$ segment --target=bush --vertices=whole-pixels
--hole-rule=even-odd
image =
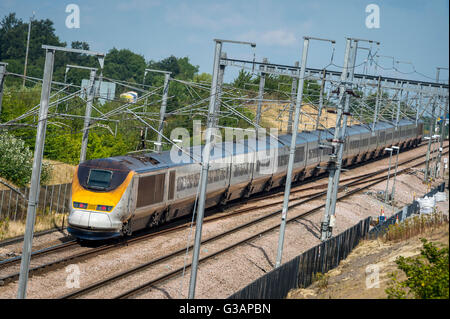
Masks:
[[[15,137],[7,132],[0,132],[0,176],[19,186],[24,186],[28,184],[31,179],[33,159],[33,154],[27,146],[26,146],[24,141]],[[44,184],[51,178],[51,166],[43,162],[41,174],[41,183]]]
[[[320,292],[321,291],[326,290],[328,286],[329,275],[327,274],[323,274],[319,272],[315,274],[313,280],[315,282],[317,282],[317,286]]]
[[[9,217],[4,218],[6,219],[0,220],[0,240],[3,240],[9,229]]]
[[[408,218],[403,222],[396,224],[389,225],[387,230],[383,237],[385,241],[394,241],[405,240],[412,237],[434,228],[439,227],[445,223],[448,223],[448,216],[439,211],[440,212],[434,212],[431,214],[423,214]]]
[[[387,289],[385,290],[389,299],[402,299],[411,296],[417,299],[449,299],[449,248],[447,247],[440,249],[432,243],[422,238],[423,247],[420,256],[406,258],[401,256],[395,261],[399,269],[406,273],[407,279],[401,282],[396,279],[396,274],[391,274],[392,280]]]

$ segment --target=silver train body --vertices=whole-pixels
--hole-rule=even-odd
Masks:
[[[83,239],[101,239],[130,234],[137,230],[154,226],[192,213],[198,190],[201,167],[198,162],[178,163],[173,160],[174,152],[167,151],[160,153],[152,153],[141,156],[122,156],[86,161],[79,165],[72,187],[71,211],[69,217],[69,231],[73,236]],[[285,181],[291,140],[291,134],[278,136],[279,141],[266,137],[261,140],[243,140],[232,143],[227,142],[216,144],[211,155],[207,187],[206,208],[253,195],[283,185]],[[385,147],[396,145],[403,149],[417,146],[422,139],[423,122],[417,124],[408,120],[401,120],[396,129],[393,125],[381,122],[376,125],[374,132],[360,125],[348,126],[344,144],[343,167],[385,155]],[[296,182],[325,172],[329,161],[330,149],[318,147],[320,143],[325,143],[333,138],[334,128],[328,131],[318,130],[298,133],[292,180]],[[193,154],[201,154],[202,147],[196,146],[187,149]]]

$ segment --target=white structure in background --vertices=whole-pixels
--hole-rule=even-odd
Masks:
[[[416,200],[418,201],[420,208],[420,214],[431,214],[433,211],[434,206],[435,208],[436,202],[436,198],[433,196],[429,197],[425,196],[424,198],[420,198]]]
[[[436,202],[445,202],[447,199],[446,193],[444,192],[437,192],[434,197],[435,197]]]
[[[116,84],[114,83],[102,81],[100,87],[100,91],[98,91],[98,81],[95,81],[94,86],[95,92],[99,92],[99,98],[98,100],[101,105],[108,101],[111,101],[115,99],[115,94]],[[88,88],[89,84],[89,80],[87,79],[83,79],[81,83],[82,92],[81,93],[81,97],[85,99],[86,97],[86,89]]]

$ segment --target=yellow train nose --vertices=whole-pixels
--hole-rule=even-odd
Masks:
[[[73,208],[76,209],[83,209],[94,210],[104,212],[111,212],[114,206],[110,205],[98,204],[92,204],[77,202],[74,201],[73,204]]]

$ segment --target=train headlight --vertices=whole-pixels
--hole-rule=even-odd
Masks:
[[[112,210],[113,206],[101,205],[97,205],[97,209],[96,210],[102,211],[106,211],[108,212]]]
[[[87,203],[73,202],[73,206],[74,208],[78,208],[87,209],[88,205]]]

